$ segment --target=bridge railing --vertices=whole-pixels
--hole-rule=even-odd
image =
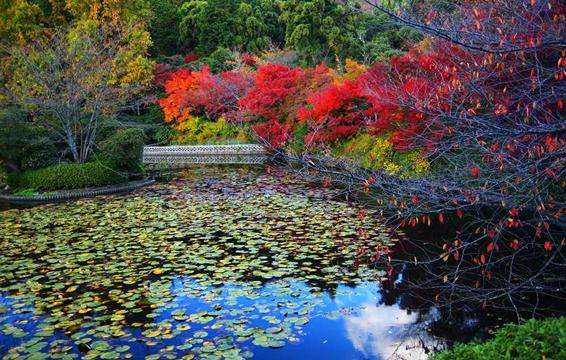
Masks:
[[[205,145],[183,146],[146,146],[143,150],[143,163],[149,166],[163,167],[163,166],[176,168],[194,164],[262,164],[268,160],[268,154],[266,150],[262,145],[256,144],[236,144],[234,145]]]

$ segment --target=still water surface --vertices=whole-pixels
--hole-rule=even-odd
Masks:
[[[224,359],[426,359],[430,351],[444,347],[444,341],[428,334],[427,325],[437,317],[435,311],[417,312],[406,309],[398,302],[385,304],[380,283],[383,271],[372,264],[369,250],[392,246],[400,234],[392,233],[381,225],[376,214],[360,217],[357,209],[339,200],[331,190],[311,189],[281,173],[276,177],[236,172],[222,175],[204,175],[157,185],[128,195],[2,212],[0,217],[0,357],[40,359],[45,358]]]

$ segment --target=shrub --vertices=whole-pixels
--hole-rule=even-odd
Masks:
[[[146,136],[142,129],[134,128],[120,129],[113,135],[101,143],[99,147],[100,152],[99,157],[112,167],[117,170],[132,172],[139,170],[142,151],[145,144]]]
[[[236,63],[236,59],[233,53],[227,49],[222,47],[220,47],[203,60],[205,64],[209,66],[213,73],[220,73],[218,72],[233,70]]]
[[[60,153],[56,143],[49,135],[45,129],[30,122],[24,113],[12,107],[8,107],[0,110],[0,159],[8,169],[15,170],[30,170],[48,166],[57,163],[58,157]]]
[[[347,80],[343,84],[328,86],[308,96],[309,108],[303,108],[299,110],[298,115],[299,119],[308,123],[312,130],[307,136],[305,140],[307,144],[326,143],[331,143],[339,139],[347,138],[357,133],[361,126],[363,125],[367,115],[368,104],[362,95],[363,90],[357,82]]]
[[[159,100],[159,104],[162,108],[165,122],[174,121],[180,123],[184,122],[191,116],[203,116],[214,121],[223,115],[228,121],[239,119],[238,101],[252,84],[252,80],[250,76],[242,72],[236,72],[226,71],[219,74],[213,74],[207,66],[198,71],[190,71],[183,68],[173,73],[165,85],[166,97]]]
[[[120,115],[116,122],[111,124],[112,126],[107,129],[107,133],[98,136],[102,139],[106,139],[115,134],[118,130],[123,128],[124,124],[128,124],[129,126],[142,129],[145,134],[145,142],[150,144],[161,143],[166,143],[170,137],[171,127],[170,125],[164,123],[164,115],[163,111],[159,105],[154,103],[142,107],[138,110],[120,114]]]
[[[248,136],[243,128],[227,123],[222,117],[216,121],[210,121],[200,117],[190,116],[187,121],[182,122],[175,127],[177,134],[174,138],[175,142],[181,144],[211,144],[231,142],[245,142],[248,140]]]
[[[55,164],[59,161],[59,157],[61,153],[60,149],[52,142],[47,142],[42,145],[38,145],[31,147],[21,160],[20,166],[20,170],[24,171],[43,168]]]
[[[428,171],[429,165],[426,159],[419,150],[414,150],[406,152],[401,152],[395,151],[392,144],[389,140],[389,135],[376,136],[363,133],[352,138],[335,149],[335,154],[349,158],[355,161],[362,167],[373,170],[384,170],[387,174],[400,176],[405,178],[410,177],[422,176]]]
[[[461,344],[456,346],[453,350],[441,352],[432,358],[432,360],[446,360],[457,359],[461,360],[518,359],[528,360],[551,359],[566,359],[566,317],[540,320],[530,320],[520,325],[509,324],[497,331],[494,339],[483,343]]]
[[[162,125],[158,127],[157,127],[151,137],[152,143],[163,144],[168,144],[173,137],[174,137],[175,131],[171,126],[167,125]]]
[[[255,122],[252,129],[257,137],[274,147],[281,148],[292,138],[292,133],[299,124],[297,120],[297,111],[307,105],[306,100],[311,92],[332,83],[334,79],[333,72],[326,66],[322,64],[313,68],[304,69],[300,68],[292,68],[279,64],[268,63],[260,67],[256,73],[253,87],[241,98],[239,103],[242,113],[243,120],[249,122]]]
[[[100,162],[91,162],[87,163],[80,163],[60,164],[37,170],[27,171],[21,174],[17,174],[13,173],[8,176],[8,182],[11,187],[15,189],[54,190],[71,189],[78,189],[82,188],[108,185],[125,181],[125,177],[114,170],[107,164]]]
[[[300,68],[292,68],[278,64],[267,64],[260,67],[255,75],[254,87],[240,100],[240,106],[254,118],[262,117],[268,120],[278,120],[287,118],[287,113],[282,110],[287,99],[298,92],[298,88],[304,76],[304,71]]]

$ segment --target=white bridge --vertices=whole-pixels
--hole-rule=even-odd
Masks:
[[[239,144],[237,145],[206,145],[184,146],[146,146],[143,150],[143,163],[151,167],[160,167],[181,168],[188,165],[197,164],[261,164],[267,161],[268,157],[268,152],[262,145],[256,144]]]

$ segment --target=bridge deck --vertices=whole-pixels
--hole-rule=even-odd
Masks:
[[[165,165],[171,167],[180,167],[193,164],[259,164],[263,163],[269,158],[266,149],[262,146],[258,144],[240,144],[238,145],[206,145],[184,146],[146,146],[143,150],[143,163],[147,165]]]

